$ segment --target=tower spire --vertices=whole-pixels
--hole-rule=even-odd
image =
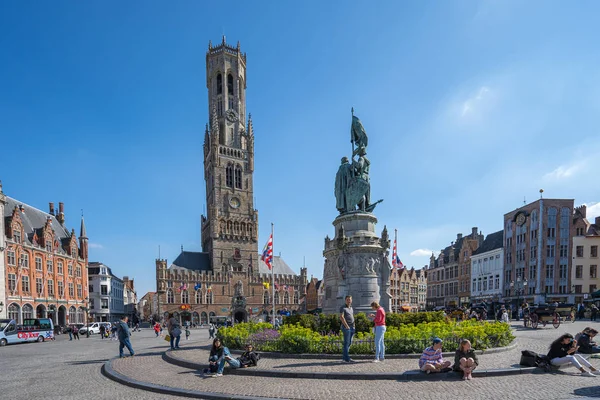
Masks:
[[[87,237],[85,224],[84,220],[83,209],[82,211],[81,219],[80,234],[80,238],[83,239],[88,239]]]

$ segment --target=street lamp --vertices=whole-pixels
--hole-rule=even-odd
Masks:
[[[86,297],[85,300],[86,304],[85,308],[86,316],[86,327],[87,327],[86,332],[86,336],[88,339],[90,334],[89,329],[89,314],[88,316],[89,308],[89,297]]]
[[[520,294],[524,293],[524,291],[527,286],[528,283],[526,279],[522,280],[520,276],[518,276],[516,282],[515,281],[511,281],[510,286],[514,291],[517,296],[517,307],[516,320],[519,321]]]

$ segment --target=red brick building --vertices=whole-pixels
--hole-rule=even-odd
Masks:
[[[77,238],[74,229],[69,230],[66,224],[63,202],[55,211],[54,203],[50,203],[48,213],[42,211],[13,198],[4,195],[0,184],[0,214],[3,218],[0,247],[4,265],[3,276],[5,298],[1,299],[5,306],[2,315],[20,322],[25,318],[46,317],[52,318],[55,324],[63,326],[72,323],[85,323],[85,311],[87,306],[88,288],[88,241],[83,216],[81,219],[80,234]]]

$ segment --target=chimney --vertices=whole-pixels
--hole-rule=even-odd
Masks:
[[[473,239],[476,239],[477,237],[478,229],[477,227],[473,227],[472,230],[472,234],[471,234]]]
[[[457,241],[461,239],[462,239],[463,236],[462,233],[458,233],[457,236]]]
[[[64,213],[64,204],[63,202],[59,202],[59,212],[57,216],[57,219],[58,221],[61,225],[64,224],[65,220]]]
[[[53,202],[49,202],[49,214],[54,215],[55,213],[54,204]]]

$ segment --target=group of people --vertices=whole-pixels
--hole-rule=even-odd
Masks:
[[[204,374],[211,374],[208,376],[219,377],[223,376],[223,372],[226,362],[233,369],[257,366],[260,357],[254,350],[252,344],[248,344],[245,346],[245,350],[240,357],[234,358],[227,347],[223,346],[219,338],[214,338],[209,357],[209,367],[203,370]]]
[[[551,344],[547,357],[551,364],[555,366],[569,365],[573,365],[581,371],[581,375],[593,377],[600,374],[600,371],[593,367],[583,355],[600,353],[600,348],[597,343],[593,340],[598,333],[598,330],[588,327],[574,337],[568,333],[562,335]],[[584,368],[584,366],[589,369],[589,371]]]

